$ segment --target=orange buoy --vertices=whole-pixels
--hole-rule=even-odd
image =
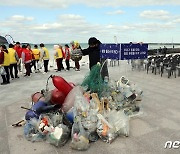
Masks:
[[[37,103],[39,101],[45,101],[45,99],[42,93],[41,92],[37,92],[31,95],[32,101],[33,103]]]
[[[63,92],[58,90],[59,89],[54,88],[56,89],[52,90],[51,101],[52,104],[58,104],[62,105],[63,104],[66,97],[64,93]]]
[[[57,89],[63,93],[64,93],[65,96],[67,96],[67,94],[71,91],[73,87],[65,80],[63,80],[65,79],[59,76],[52,76],[52,80],[54,85]]]

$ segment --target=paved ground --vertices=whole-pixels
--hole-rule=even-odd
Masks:
[[[33,154],[39,154],[76,153],[83,153],[90,154],[94,153],[115,154],[143,154],[180,153],[180,148],[176,149],[164,149],[164,145],[166,141],[171,140],[171,141],[180,140],[180,77],[167,79],[167,74],[163,74],[163,77],[149,73],[149,74],[142,70],[140,71],[136,70],[132,71],[127,63],[122,61],[120,66],[110,67],[109,70],[111,78],[118,79],[122,76],[125,76],[142,88],[144,95],[142,103],[144,114],[130,120],[130,136],[126,138],[122,137],[117,138],[112,144],[107,144],[99,140],[95,143],[92,143],[87,151],[80,152],[71,149],[68,142],[64,147],[58,148],[44,142],[40,142],[32,143],[26,140],[23,135],[23,128],[15,128],[11,127],[11,124],[23,118],[25,111],[19,108],[21,105],[29,107],[30,97],[31,94],[44,88],[48,77],[51,73],[58,74],[54,72],[50,72],[46,75],[39,74],[35,74],[30,78],[21,78],[20,80],[12,81],[11,85],[4,86],[0,86],[0,154]],[[81,82],[88,70],[87,66],[83,66],[80,72],[71,71],[69,72],[64,72],[58,73],[67,80],[77,83],[81,83]],[[52,83],[49,88],[53,88]]]

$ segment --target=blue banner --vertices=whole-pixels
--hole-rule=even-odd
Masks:
[[[101,44],[100,49],[100,57],[103,59],[114,59],[119,60],[120,58],[120,44]]]
[[[121,60],[136,59],[145,59],[147,58],[148,48],[148,44],[144,44],[138,43],[136,44],[130,43],[128,44],[121,44]]]

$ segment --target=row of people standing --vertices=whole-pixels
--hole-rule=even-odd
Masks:
[[[63,57],[65,57],[66,65],[69,66],[69,59],[71,58],[75,63],[75,69],[76,71],[80,71],[80,66],[79,62],[83,56],[89,55],[89,65],[90,71],[92,67],[98,63],[96,62],[100,62],[102,66],[101,73],[103,80],[106,75],[108,77],[109,75],[107,67],[107,62],[105,59],[101,59],[100,56],[100,47],[101,43],[97,38],[93,37],[91,37],[90,39],[89,37],[88,43],[89,47],[85,49],[81,49],[81,48],[80,44],[76,41],[72,41],[70,42],[71,48],[71,52],[69,47],[66,43],[65,48],[65,52],[63,52],[62,46],[59,46],[59,49],[57,44],[54,47],[56,52],[55,55],[61,55],[59,56],[61,60],[57,60],[56,58],[57,66],[57,68],[62,67],[58,70],[64,69],[62,63]],[[65,56],[63,56],[63,53],[67,55]]]
[[[19,78],[18,73],[18,71],[17,66],[19,61],[19,57],[15,49],[14,50],[14,46],[13,44],[9,44],[9,48],[7,49],[8,48],[4,45],[1,45],[0,48],[0,60],[1,74],[3,81],[1,84],[2,85],[9,84],[10,82],[10,76],[13,80],[15,78]]]
[[[69,72],[70,68],[70,62],[69,64],[70,56],[70,49],[68,45],[69,44],[66,44],[64,49],[63,51],[63,47],[60,45],[54,45],[55,55],[54,53],[54,58],[57,64],[57,72],[63,70],[64,68],[63,63],[63,59],[65,59],[66,66],[66,70],[68,70]]]
[[[24,76],[30,76],[32,66],[34,66],[35,71],[38,71],[40,67],[38,64],[39,64],[39,60],[43,61],[44,65],[44,73],[47,73],[48,71],[49,56],[49,52],[45,47],[43,43],[40,44],[41,49],[39,50],[37,45],[34,46],[34,49],[31,50],[31,48],[30,44],[22,45],[22,47],[21,47],[19,42],[18,41],[15,45],[11,44],[9,44],[9,48],[7,49],[6,45],[1,45],[0,48],[0,62],[1,74],[3,81],[1,84],[2,85],[8,84],[10,83],[10,79],[19,78],[18,73],[18,72],[22,72],[23,67],[25,67],[26,71],[26,72]],[[21,67],[21,62],[23,65],[22,69]]]
[[[30,44],[22,45],[22,52],[21,56],[22,60],[22,63],[26,70],[26,72],[24,76],[30,76],[30,75],[32,72],[31,68],[34,67],[35,72],[38,72],[41,67],[40,64],[41,61],[43,61],[44,69],[44,74],[48,72],[48,67],[49,59],[50,55],[49,57],[49,52],[43,43],[40,44],[40,48],[39,50],[37,45],[34,45],[34,49],[31,49],[31,45]]]
[[[33,50],[31,50],[31,46],[29,44],[25,45],[22,45],[22,49],[19,42],[18,41],[14,47],[9,45],[9,49],[7,50],[6,46],[4,45],[1,46],[0,59],[0,65],[4,67],[5,72],[3,76],[2,74],[3,82],[2,84],[6,84],[10,83],[9,81],[10,57],[8,57],[12,54],[9,54],[12,49],[14,57],[10,59],[15,63],[12,63],[11,68],[14,68],[15,72],[15,78],[18,78],[17,73],[18,75],[17,70],[22,71],[21,64],[21,60],[24,65],[26,70],[25,76],[30,76],[31,71],[31,67],[34,66],[34,69],[38,71],[39,67],[39,61],[43,61],[44,65],[44,73],[48,73],[48,67],[50,56],[49,57],[49,52],[43,43],[40,44],[40,50],[39,50],[37,45],[35,45]],[[93,37],[88,40],[89,47],[86,49],[82,50],[79,43],[75,41],[73,41],[70,43],[72,47],[72,51],[70,53],[70,49],[68,45],[66,43],[65,47],[64,52],[62,46],[58,45],[54,46],[55,51],[56,51],[54,56],[56,60],[57,66],[57,71],[62,71],[60,70],[64,69],[62,62],[64,58],[66,63],[67,68],[65,69],[69,70],[70,68],[69,61],[72,53],[74,52],[79,54],[80,55],[89,55],[90,69],[98,62],[105,63],[103,62],[105,61],[100,59],[100,46],[101,42],[95,38]],[[107,65],[103,65],[102,74],[103,77],[108,75]],[[75,70],[78,71],[80,70],[79,60],[77,57],[77,61],[75,58]]]

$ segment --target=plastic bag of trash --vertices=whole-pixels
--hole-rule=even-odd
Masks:
[[[98,116],[99,120],[97,124],[97,133],[102,140],[107,143],[111,143],[117,138],[118,134],[117,134],[115,129],[105,118],[105,117],[100,114],[96,115]]]
[[[96,142],[99,138],[99,137],[96,131],[92,132],[87,131],[89,141],[92,142]]]
[[[48,134],[47,138],[47,142],[58,147],[65,145],[68,140],[70,136],[70,130],[67,126],[63,124],[59,124],[59,125],[55,127],[54,131]]]
[[[115,133],[115,129],[111,128],[109,128],[109,126],[107,124],[100,120],[97,124],[97,133],[102,140],[107,143],[111,143],[115,140],[118,135]]]
[[[80,87],[76,86],[78,87],[75,87],[70,91],[66,97],[62,106],[62,110],[66,113],[67,112],[74,106],[75,98],[76,95],[80,89]]]
[[[94,142],[98,140],[98,137],[99,139],[97,132],[96,134],[97,126],[98,119],[97,117],[98,109],[90,109],[87,114],[87,117],[81,117],[81,123],[86,132],[87,135],[90,142]]]
[[[124,86],[120,87],[120,92],[127,98],[129,98],[132,94],[133,96],[133,92],[131,90],[129,85],[122,85]]]
[[[107,117],[108,115],[108,120],[110,123],[111,124],[112,124],[116,131],[116,134],[120,135],[129,136],[129,117],[125,115],[124,111],[122,110],[118,111],[114,110],[112,110],[108,113]]]
[[[6,75],[6,71],[5,71],[4,67],[0,66],[0,75]]]
[[[58,110],[59,111],[52,111],[41,115],[41,117],[42,117],[46,116],[50,118],[48,119],[50,119],[53,126],[54,127],[58,126],[59,124],[63,123],[63,113]]]
[[[131,84],[130,86],[131,90],[136,96],[136,100],[141,101],[143,94],[143,92],[140,87],[139,87],[135,84]]]
[[[52,122],[54,127],[55,127],[63,122],[63,114],[59,112],[56,112],[52,114],[51,119]]]
[[[115,80],[111,79],[110,78],[108,85],[111,92],[113,91],[117,91],[118,90],[117,87],[117,82]]]
[[[51,120],[49,116],[45,114],[43,114],[39,117],[38,126],[38,130],[41,134],[46,135],[49,133],[53,132],[54,130],[54,128]]]
[[[74,114],[75,118],[76,116],[77,115],[81,115],[83,117],[87,117],[87,116],[90,106],[87,100],[84,96],[82,91],[79,86],[79,89],[76,94],[75,98],[74,107],[77,112],[75,113]]]
[[[24,132],[25,138],[29,141],[35,142],[36,141],[44,141],[46,139],[46,135],[44,135],[40,133],[39,132],[37,127],[37,123],[38,123],[37,119],[34,118],[30,120],[26,122],[26,123],[24,127]]]
[[[115,92],[115,91],[111,93],[112,99],[117,102],[121,102],[125,99],[124,95],[120,92]]]
[[[97,112],[98,114],[97,110],[92,110],[92,109],[88,112],[88,116],[86,118],[82,118],[81,121],[82,124],[84,128],[90,132],[94,132],[96,130],[97,126],[96,127],[98,119],[97,116]]]
[[[143,114],[143,110],[141,105],[136,103],[135,101],[135,104],[131,104],[131,106],[127,107],[126,107],[123,109],[125,114],[131,118],[132,117],[138,116]]]
[[[30,121],[27,121],[24,127],[24,134],[26,139],[30,141],[32,138],[33,134],[36,134],[38,132],[35,128],[35,126],[34,126],[30,123],[28,122]]]
[[[90,109],[88,113],[88,116],[86,118],[82,118],[81,121],[82,125],[86,131],[86,132],[88,135],[88,137],[89,141],[93,142],[97,141],[99,137],[98,136],[96,132],[98,119],[97,116],[98,110],[96,109]]]
[[[77,121],[75,122],[74,123],[72,129],[71,136],[72,140],[71,145],[70,145],[72,149],[81,150],[87,150],[89,148],[89,144],[88,135],[85,131],[79,119],[77,123]]]
[[[86,132],[88,135],[88,139],[93,142],[97,140],[98,138],[96,131],[98,118],[97,119],[98,107],[97,105],[93,100],[92,98],[88,104],[88,108],[84,111],[86,112],[79,112],[75,107],[74,110],[74,118],[76,122],[77,117],[80,117],[81,121],[81,123],[83,127],[86,131]],[[86,98],[85,98],[87,102],[88,102]]]

